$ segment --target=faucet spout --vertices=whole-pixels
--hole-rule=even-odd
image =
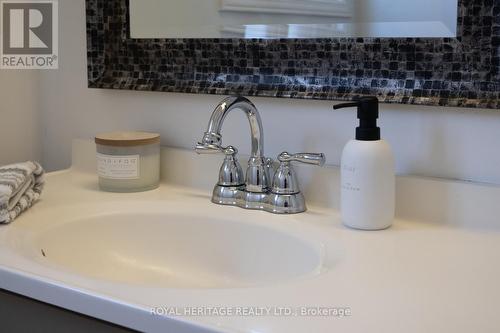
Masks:
[[[216,107],[211,116],[207,130],[202,140],[201,145],[208,146],[221,146],[222,142],[221,130],[224,121],[228,114],[234,109],[239,109],[243,111],[247,117],[250,125],[251,137],[251,158],[264,158],[263,137],[263,133],[262,124],[259,112],[253,103],[245,97],[238,96],[236,97],[229,97],[225,99]]]
[[[246,172],[245,181],[246,200],[248,204],[246,208],[261,209],[265,195],[268,190],[270,182],[269,175],[269,161],[265,159],[264,155],[263,138],[263,130],[260,115],[254,104],[245,97],[237,96],[239,97],[229,97],[225,99],[216,107],[211,116],[207,130],[204,134],[203,139],[198,144],[195,149],[198,154],[206,154],[215,153],[223,151],[221,131],[224,120],[231,111],[235,109],[241,109],[245,114],[249,122],[251,134],[251,154]]]

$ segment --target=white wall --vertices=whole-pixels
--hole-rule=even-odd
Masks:
[[[44,72],[41,84],[41,100],[44,132],[43,145],[45,165],[52,170],[70,166],[71,138],[92,138],[97,132],[122,129],[132,129],[156,131],[161,132],[163,145],[190,148],[201,138],[212,110],[223,97],[219,96],[157,93],[110,90],[87,90],[86,73],[86,48],[84,0],[60,1],[60,70]],[[500,184],[500,152],[497,147],[500,140],[500,112],[496,111],[392,105],[382,106],[382,120],[383,134],[392,145],[397,155],[398,172],[424,175],[466,179]],[[283,150],[296,151],[321,151],[327,154],[329,164],[338,164],[342,147],[354,135],[355,113],[345,110],[334,112],[331,108],[332,103],[327,101],[308,101],[281,99],[251,98],[259,108],[264,124],[266,148],[268,156],[274,156]],[[225,142],[237,146],[245,153],[249,152],[248,124],[241,114],[235,113],[228,118],[223,133]]]
[[[29,160],[39,160],[41,157],[41,134],[38,99],[38,79],[39,73],[35,71],[7,70],[0,70],[0,165]]]

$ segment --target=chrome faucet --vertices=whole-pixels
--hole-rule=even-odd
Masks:
[[[290,164],[291,160],[310,164],[323,165],[325,159],[323,154],[301,154],[291,155],[287,153],[280,154],[279,159],[281,163],[271,183],[269,172],[272,167],[273,161],[264,156],[263,135],[262,123],[259,112],[253,103],[244,97],[228,97],[221,102],[212,113],[207,130],[195,149],[198,154],[210,154],[221,153],[226,156],[219,172],[219,179],[213,190],[212,202],[224,205],[233,205],[248,209],[257,209],[280,214],[304,212],[306,209],[304,197],[300,192],[294,171]],[[250,124],[251,138],[251,152],[245,177],[243,179],[243,171],[237,159],[237,150],[234,146],[222,147],[221,127],[226,117],[234,109],[241,109],[246,115]]]

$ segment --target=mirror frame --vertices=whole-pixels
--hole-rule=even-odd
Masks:
[[[441,106],[471,107],[500,109],[500,3],[495,0],[459,0],[457,38],[341,38],[317,39],[131,39],[129,28],[129,0],[86,0],[88,77],[88,87],[93,88],[231,95],[278,97],[331,100],[349,100],[358,95],[376,95],[381,102]]]

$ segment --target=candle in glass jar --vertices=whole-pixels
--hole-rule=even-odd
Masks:
[[[97,135],[95,139],[97,151],[97,170],[99,178],[99,186],[101,190],[113,192],[134,192],[145,191],[157,188],[159,186],[160,174],[160,135],[156,133],[138,132],[113,132]]]

